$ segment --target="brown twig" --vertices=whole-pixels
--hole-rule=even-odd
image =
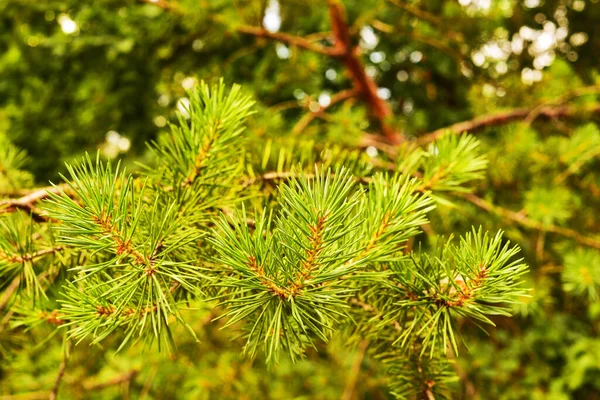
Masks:
[[[287,43],[289,45],[298,47],[318,53],[333,57],[339,57],[341,54],[334,48],[321,45],[303,37],[280,32],[271,32],[262,27],[257,27],[245,25],[243,25],[236,27],[238,32],[251,35],[258,37],[267,38]]]
[[[32,253],[28,253],[20,255],[13,255],[6,253],[0,249],[0,259],[3,259],[9,262],[16,263],[21,263],[33,260],[37,258],[42,257],[46,255],[55,253],[63,250],[65,248],[62,246],[57,246],[57,247],[46,249],[40,250],[36,252]]]
[[[261,175],[256,176],[248,178],[243,184],[243,189],[259,181],[264,182],[284,180],[294,178],[301,177],[299,176],[308,177],[312,175],[300,174],[295,172],[289,171],[277,172],[278,171],[267,172]]]
[[[63,190],[60,186],[53,186],[55,187],[50,187],[38,189],[24,196],[17,199],[8,199],[0,201],[0,213],[14,212],[19,209],[30,212],[34,219],[40,222],[46,221],[49,219],[40,213],[40,212],[35,206],[36,203],[49,197],[51,193],[57,194]]]
[[[472,399],[477,397],[477,393],[475,387],[469,378],[466,372],[460,365],[456,359],[456,356],[452,347],[450,345],[448,353],[448,358],[453,361],[451,363],[460,380],[465,386],[467,398],[471,398]]]
[[[325,106],[321,106],[315,111],[311,111],[303,116],[296,124],[292,129],[292,133],[295,134],[301,133],[314,119],[323,116],[324,112],[329,108],[338,103],[351,98],[355,96],[359,93],[355,87],[350,89],[343,90],[332,96],[329,104]]]
[[[598,249],[600,249],[600,239],[595,239],[591,237],[585,236],[571,229],[542,223],[534,220],[523,214],[497,206],[471,193],[452,193],[456,196],[466,200],[482,209],[506,219],[516,222],[525,227],[543,232],[548,232],[572,239],[581,244]]]
[[[168,2],[164,0],[138,0],[144,3],[146,3],[155,5],[161,8],[171,10],[175,9],[175,5],[171,2]]]
[[[367,105],[371,113],[379,122],[383,134],[387,139],[393,143],[398,143],[402,141],[402,136],[388,122],[393,115],[391,105],[377,95],[378,87],[371,77],[368,76],[360,56],[360,49],[352,44],[348,26],[346,20],[344,7],[341,2],[334,0],[329,0],[328,2],[333,34],[335,40],[334,46],[352,81],[354,86],[359,92],[362,98]]]
[[[6,289],[3,294],[1,299],[0,300],[0,311],[4,309],[4,308],[8,303],[10,299],[15,292],[19,286],[20,282],[20,277],[16,277]]]
[[[524,124],[528,126],[536,119],[544,109],[550,106],[560,106],[573,99],[587,95],[597,94],[600,93],[600,85],[592,85],[578,88],[568,92],[555,99],[549,101],[543,102],[537,106],[532,109],[528,116],[524,119]],[[556,121],[556,118],[550,118]]]
[[[413,4],[410,4],[400,0],[388,0],[389,2],[413,15],[414,16],[422,20],[429,22],[434,25],[439,26],[444,25],[444,21],[437,16],[427,11],[421,9],[417,7]]]
[[[354,89],[366,104],[373,117],[378,121],[384,136],[392,143],[398,143],[402,141],[402,135],[397,132],[389,122],[393,115],[391,105],[377,95],[378,87],[372,78],[368,76],[360,56],[360,49],[353,45],[350,35],[350,30],[347,24],[343,5],[338,0],[329,0],[328,4],[334,42],[334,47],[324,46],[302,37],[280,32],[270,32],[263,28],[243,25],[237,28],[238,32],[285,42],[291,45],[339,59],[345,67],[351,79]]]
[[[382,32],[390,34],[395,33],[408,38],[416,42],[422,43],[439,50],[451,57],[459,61],[464,60],[464,55],[447,44],[447,43],[432,36],[423,35],[413,30],[401,30],[394,27],[379,20],[374,20],[370,22],[374,28]]]
[[[116,376],[113,378],[103,382],[84,382],[83,385],[84,390],[89,391],[100,390],[123,383],[127,382],[131,382],[138,375],[139,371],[135,369],[127,372],[121,375]]]
[[[59,367],[58,375],[57,376],[53,387],[51,391],[49,396],[49,400],[56,400],[57,398],[61,383],[64,376],[73,347],[73,343],[71,340],[67,340],[67,344],[63,358],[63,359]]]
[[[348,376],[346,385],[343,393],[340,400],[351,400],[353,396],[357,382],[359,377],[361,366],[363,362],[366,350],[368,346],[368,341],[363,339],[359,345],[358,352],[355,357],[350,371]]]
[[[525,119],[532,114],[533,108],[519,108],[497,113],[458,123],[424,134],[417,139],[418,144],[423,145],[427,144],[446,134],[460,134],[464,132],[471,132],[488,127],[504,125],[516,121]],[[580,116],[580,115],[600,113],[600,103],[593,103],[586,106],[565,105],[557,106],[547,106],[537,112],[537,117],[544,117],[552,119],[557,118],[567,118]]]

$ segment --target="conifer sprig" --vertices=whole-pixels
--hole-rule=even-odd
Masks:
[[[217,224],[212,241],[217,254],[217,262],[230,268],[230,276],[221,283],[230,291],[224,303],[228,307],[224,315],[231,317],[227,326],[246,318],[251,318],[245,351],[253,357],[261,344],[264,348],[269,362],[276,362],[281,348],[294,358],[303,353],[304,346],[314,346],[314,339],[327,340],[339,322],[348,316],[346,300],[352,289],[346,286],[342,278],[352,273],[357,268],[352,259],[356,252],[352,233],[359,227],[354,210],[363,192],[354,190],[355,182],[345,170],[323,172],[317,169],[313,177],[294,179],[280,188],[278,202],[284,206],[275,221],[263,211],[258,218],[255,230],[251,233],[245,221],[245,210],[230,224],[224,217]]]
[[[398,284],[392,286],[395,298],[394,306],[404,309],[411,309],[411,315],[405,328],[394,342],[403,346],[419,337],[423,354],[428,348],[432,357],[436,345],[441,345],[444,354],[450,345],[458,353],[458,347],[455,335],[455,321],[457,317],[465,317],[477,324],[495,325],[489,317],[497,315],[510,316],[509,308],[501,304],[509,304],[526,293],[521,286],[521,278],[527,271],[527,266],[515,256],[519,253],[519,247],[510,247],[510,242],[502,242],[502,231],[491,237],[480,228],[469,233],[462,237],[459,244],[448,242],[434,255],[423,253],[414,254],[411,260],[393,264],[391,266]],[[389,315],[399,315],[398,311]]]
[[[211,87],[202,81],[196,89],[187,92],[189,103],[182,112],[177,115],[178,123],[170,125],[172,135],[160,138],[157,142],[152,142],[149,147],[159,161],[158,168],[148,168],[147,174],[151,177],[151,183],[158,186],[165,201],[177,201],[178,207],[187,213],[194,213],[194,208],[204,210],[211,207],[218,208],[227,205],[228,193],[243,168],[241,155],[244,141],[242,134],[245,128],[244,123],[247,117],[253,113],[251,108],[254,103],[249,96],[243,94],[239,85],[233,85],[229,91],[222,82]]]
[[[436,208],[428,192],[422,193],[418,192],[419,183],[418,179],[399,174],[391,177],[386,174],[378,173],[369,181],[366,194],[363,199],[360,212],[362,218],[359,247],[360,257],[365,259],[372,263],[386,261],[393,257],[397,257],[406,241],[420,232],[419,226],[428,222],[426,214]]]
[[[101,163],[98,158],[93,163],[89,156],[78,166],[67,165],[70,174],[69,185],[76,200],[62,193],[51,194],[47,209],[61,224],[57,226],[59,242],[72,248],[90,252],[93,262],[75,267],[79,273],[77,286],[67,285],[62,302],[66,321],[65,328],[77,324],[70,332],[71,337],[82,339],[92,334],[95,340],[100,340],[122,324],[127,326],[126,344],[137,327],[140,335],[150,333],[149,337],[165,337],[168,344],[172,344],[169,327],[169,316],[174,316],[184,325],[171,289],[180,286],[192,293],[197,293],[203,279],[202,268],[194,264],[192,252],[186,252],[184,248],[200,238],[198,231],[179,230],[177,211],[173,204],[165,210],[159,208],[157,200],[148,199],[145,195],[143,186],[136,192],[133,177],[120,170],[118,165],[113,172],[111,165]],[[187,254],[190,259],[181,259]]]

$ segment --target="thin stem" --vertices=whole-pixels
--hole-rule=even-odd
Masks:
[[[364,359],[365,353],[368,346],[368,341],[363,339],[359,345],[358,352],[355,357],[350,371],[348,376],[346,385],[343,393],[340,400],[350,400],[352,399],[359,376],[362,363]]]
[[[424,145],[434,141],[442,136],[446,134],[460,134],[464,132],[471,132],[488,127],[505,125],[519,120],[523,120],[530,116],[533,110],[532,108],[518,108],[485,116],[483,116],[472,120],[460,122],[425,134],[416,139],[419,145]],[[536,117],[540,116],[552,119],[557,118],[571,118],[583,115],[600,113],[600,103],[596,102],[585,106],[568,105],[550,106],[546,106],[536,112]]]
[[[311,111],[303,116],[293,128],[292,131],[293,134],[298,134],[302,132],[314,119],[318,117],[322,117],[325,111],[329,108],[338,103],[351,98],[355,96],[360,92],[355,88],[344,90],[332,96],[330,102],[327,106],[321,106],[315,111]]]
[[[58,394],[62,380],[64,376],[73,347],[73,342],[67,338],[67,344],[63,358],[63,359],[59,367],[59,370],[53,387],[51,391],[49,396],[49,400],[57,400]]]
[[[543,232],[549,232],[572,239],[581,244],[598,249],[600,249],[600,240],[585,236],[571,229],[542,223],[534,220],[522,214],[495,205],[471,193],[452,193],[456,196],[465,199],[480,208],[506,219],[516,222],[525,227]]]
[[[36,252],[32,253],[28,253],[20,255],[11,255],[7,253],[0,249],[0,259],[3,259],[9,262],[16,263],[22,263],[27,261],[31,261],[49,254],[51,254],[62,251],[65,248],[62,246],[57,246],[57,247],[46,249],[40,250]]]
[[[139,372],[138,370],[134,369],[123,374],[116,376],[113,378],[103,382],[86,382],[82,385],[86,391],[102,390],[109,387],[117,385],[123,383],[130,382],[135,379]]]
[[[245,25],[237,27],[238,32],[259,37],[267,38],[279,41],[308,50],[318,53],[333,57],[337,57],[341,55],[337,49],[318,44],[303,37],[280,32],[271,32],[261,27],[256,27]]]
[[[36,209],[35,204],[42,200],[48,198],[51,193],[56,194],[60,193],[64,189],[59,186],[53,186],[55,187],[50,187],[38,189],[24,196],[17,199],[9,199],[0,201],[0,214],[3,213],[14,212],[20,209],[31,213],[31,214],[36,221],[41,222],[48,221],[47,217],[43,215]]]
[[[8,303],[10,299],[15,292],[19,286],[20,282],[20,277],[16,277],[6,289],[0,299],[0,311],[3,310]]]

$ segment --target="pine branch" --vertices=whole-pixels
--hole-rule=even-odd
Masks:
[[[0,249],[0,259],[10,263],[23,263],[29,261],[31,261],[49,254],[51,254],[62,251],[65,248],[62,246],[58,246],[53,248],[40,250],[32,253],[18,254],[9,254]]]
[[[516,121],[525,119],[532,114],[533,108],[519,108],[501,112],[458,123],[421,135],[417,140],[418,145],[425,145],[447,134],[460,134],[466,132],[473,132],[488,127],[505,125]],[[536,115],[552,119],[555,118],[576,118],[585,115],[600,113],[600,103],[592,103],[583,106],[571,105],[547,106],[536,111]]]
[[[302,37],[280,32],[271,32],[262,27],[256,27],[245,25],[237,27],[238,32],[258,37],[267,38],[287,43],[292,46],[296,46],[301,48],[321,54],[333,57],[338,57],[341,55],[340,51],[334,48],[324,46]]]
[[[331,97],[330,103],[326,106],[321,106],[315,111],[311,111],[303,116],[296,124],[292,129],[292,134],[298,134],[302,132],[315,118],[322,117],[325,111],[334,105],[345,100],[355,97],[360,92],[355,88],[340,91]]]
[[[353,45],[350,35],[350,31],[347,24],[343,4],[336,0],[328,0],[329,12],[334,40],[334,47],[327,47],[311,42],[305,38],[278,32],[269,32],[263,28],[247,26],[238,27],[239,32],[259,37],[264,37],[285,42],[315,52],[339,59],[345,67],[352,80],[354,88],[366,104],[372,115],[378,121],[384,136],[393,143],[398,143],[403,140],[402,135],[388,122],[393,116],[391,105],[377,95],[378,86],[367,74],[360,56],[360,49]]]
[[[67,344],[64,352],[64,356],[62,361],[59,367],[59,370],[53,387],[50,393],[49,398],[51,400],[57,400],[60,387],[66,370],[71,353],[73,349],[73,344],[71,340],[67,340]]]
[[[106,388],[124,383],[132,382],[136,377],[139,374],[139,370],[134,369],[132,370],[120,375],[118,375],[106,381],[101,382],[87,381],[83,383],[84,390],[89,391],[97,391],[106,389]]]
[[[407,322],[406,328],[394,343],[403,347],[420,337],[421,355],[429,348],[432,357],[437,343],[445,354],[449,345],[458,353],[454,329],[454,316],[468,317],[472,322],[494,325],[488,316],[499,315],[510,316],[507,308],[498,304],[511,302],[525,292],[520,288],[522,274],[527,273],[527,266],[522,263],[522,259],[515,259],[516,254],[521,250],[517,247],[509,247],[509,242],[503,241],[501,231],[491,238],[479,228],[463,236],[457,246],[449,242],[439,248],[437,256],[423,253],[414,254],[411,261],[391,265],[399,284],[392,287],[393,292],[388,295],[398,297],[394,304],[398,307],[413,307],[413,320]]]
[[[18,199],[8,199],[0,201],[0,213],[6,213],[13,212],[19,209],[30,213],[37,222],[41,222],[48,221],[48,217],[40,212],[36,207],[36,203],[48,198],[53,193],[55,194],[62,190],[61,187],[56,186],[52,187],[38,189]]]
[[[228,92],[222,81],[217,85],[210,86],[202,82],[196,90],[189,91],[190,105],[186,112],[178,114],[179,126],[171,126],[174,136],[151,143],[150,149],[161,163],[157,168],[146,167],[146,172],[164,207],[173,201],[184,216],[191,219],[197,205],[202,203],[202,210],[216,209],[224,206],[235,188],[235,179],[240,171],[240,156],[243,146],[244,120],[253,113],[251,109],[254,102],[247,96],[242,93],[240,85],[234,85]]]
[[[361,96],[367,105],[371,113],[378,121],[384,136],[393,143],[400,143],[403,139],[402,135],[388,122],[393,116],[390,104],[378,96],[378,89],[377,85],[372,78],[367,75],[364,65],[360,57],[360,52],[359,48],[353,45],[346,19],[343,4],[337,0],[328,0],[329,11],[332,29],[335,38],[334,47],[337,51],[341,60],[352,80],[354,87],[360,92]]]
[[[482,209],[506,219],[513,221],[528,228],[544,232],[548,232],[572,239],[581,244],[598,249],[600,249],[600,240],[583,235],[571,229],[542,223],[531,219],[521,213],[512,211],[493,204],[471,193],[452,193],[456,196],[466,200]]]

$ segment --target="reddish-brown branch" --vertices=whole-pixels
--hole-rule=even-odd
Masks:
[[[40,213],[35,206],[36,203],[49,197],[50,193],[58,194],[62,189],[57,186],[53,187],[38,189],[18,199],[8,199],[0,201],[0,213],[13,212],[20,209],[31,213],[34,219],[38,221],[46,221],[49,219]]]
[[[257,27],[245,25],[236,27],[238,32],[259,37],[267,38],[284,42],[292,46],[296,46],[311,51],[329,56],[336,57],[340,56],[340,53],[334,48],[324,46],[302,37],[280,32],[271,32],[261,27]]]
[[[524,120],[529,117],[534,109],[532,108],[518,108],[512,110],[501,112],[454,124],[423,135],[418,138],[418,143],[422,145],[429,143],[448,133],[451,134],[460,134],[464,132],[471,132],[488,127],[504,125],[519,120]],[[583,115],[600,113],[600,103],[595,103],[585,106],[568,105],[552,106],[548,106],[538,110],[536,116],[542,116],[550,119],[561,118],[568,118]]]
[[[356,96],[360,92],[355,88],[340,91],[332,96],[329,104],[325,106],[321,106],[315,111],[311,111],[303,116],[294,127],[292,130],[292,134],[297,134],[303,131],[315,118],[322,117],[327,109],[338,103]]]
[[[334,41],[334,47],[324,46],[313,42],[305,38],[280,32],[270,32],[261,27],[241,26],[237,28],[239,32],[259,37],[263,37],[281,41],[302,48],[339,59],[345,67],[357,93],[366,104],[373,117],[378,120],[383,134],[389,142],[396,143],[402,142],[402,135],[398,133],[390,123],[390,119],[393,115],[390,104],[378,96],[378,87],[372,78],[368,76],[360,56],[360,49],[353,45],[350,35],[350,31],[346,21],[344,6],[339,1],[331,0],[328,3]]]
[[[482,209],[506,219],[513,221],[525,227],[543,232],[549,232],[572,239],[581,244],[598,249],[600,249],[600,240],[585,236],[571,229],[557,226],[544,224],[534,220],[521,213],[515,212],[495,205],[471,193],[455,193],[453,194],[468,201]]]
[[[362,98],[367,105],[372,115],[379,121],[382,132],[387,139],[393,143],[399,143],[403,137],[388,123],[393,114],[390,104],[378,96],[378,87],[374,81],[367,74],[363,63],[360,57],[360,49],[352,44],[343,6],[339,1],[333,0],[329,0],[329,12],[335,41],[334,46],[352,81],[354,86],[359,92]]]

